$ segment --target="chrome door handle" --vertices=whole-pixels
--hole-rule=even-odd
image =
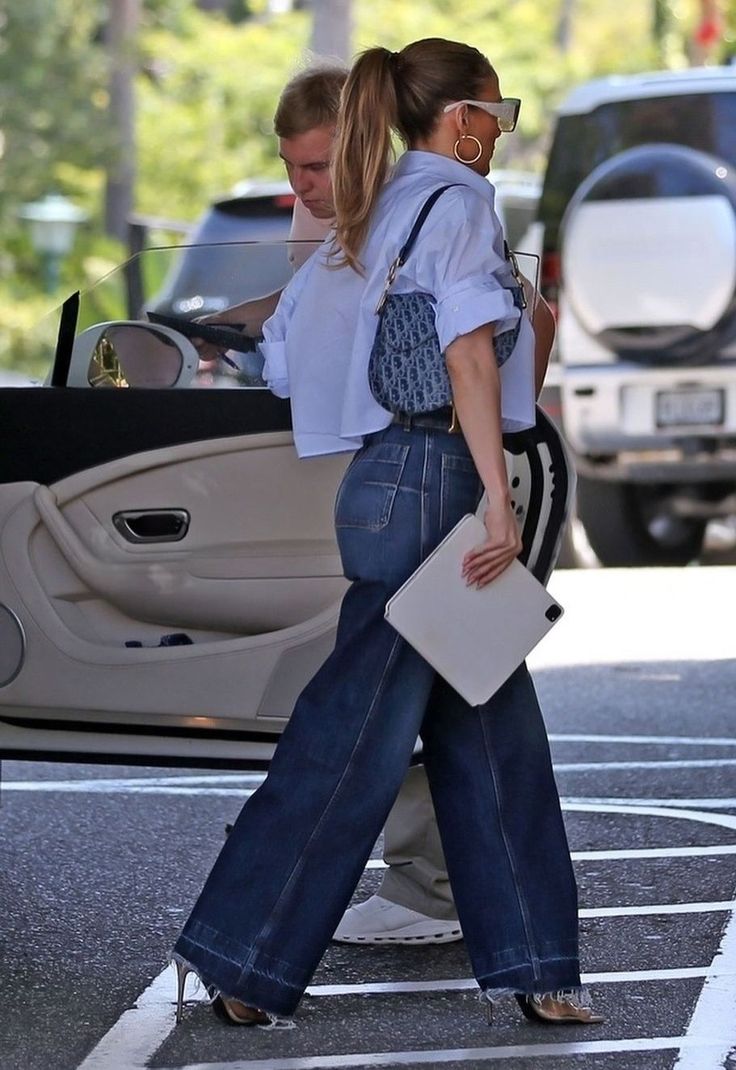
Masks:
[[[173,508],[171,509],[148,509],[116,512],[112,518],[113,525],[126,541],[137,544],[148,544],[180,541],[187,535],[190,522],[190,513],[184,509]]]

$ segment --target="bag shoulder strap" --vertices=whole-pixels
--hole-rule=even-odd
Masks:
[[[403,266],[416,241],[421,229],[429,214],[432,208],[441,195],[448,189],[458,185],[458,183],[452,183],[438,188],[432,192],[423,205],[414,223],[411,231],[405,243],[399,252],[397,259],[397,266]]]
[[[434,204],[445,191],[454,186],[461,185],[457,183],[452,183],[438,188],[432,192],[423,205],[415,221],[407,239],[394,260],[390,265],[383,291],[375,310],[376,314],[380,315],[385,305],[391,287],[399,269],[406,261],[425,221]]]

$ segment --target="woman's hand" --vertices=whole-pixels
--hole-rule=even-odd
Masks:
[[[464,558],[462,572],[468,584],[482,587],[498,576],[521,550],[521,540],[510,500],[506,468],[503,451],[501,429],[500,383],[493,347],[493,324],[486,324],[456,339],[447,347],[446,358],[456,412],[465,438],[487,495],[489,503],[484,516],[487,538],[485,542],[468,553]]]
[[[495,501],[486,508],[483,519],[488,537],[486,541],[466,554],[463,561],[462,574],[469,586],[484,587],[504,571],[515,557],[521,552],[522,544],[517,522],[508,499]]]

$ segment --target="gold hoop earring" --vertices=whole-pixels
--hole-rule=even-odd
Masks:
[[[473,135],[464,134],[459,138],[457,139],[453,147],[453,152],[456,159],[463,164],[471,164],[478,161],[482,155],[483,149],[482,144],[478,138]],[[458,150],[461,141],[466,139],[474,141],[477,146],[477,154],[471,159],[462,158]]]

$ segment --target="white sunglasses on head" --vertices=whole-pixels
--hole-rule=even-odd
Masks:
[[[505,98],[498,102],[491,102],[465,99],[448,104],[444,109],[444,114],[463,105],[467,105],[479,108],[498,119],[499,129],[503,132],[513,132],[517,124],[521,103],[520,98]]]

